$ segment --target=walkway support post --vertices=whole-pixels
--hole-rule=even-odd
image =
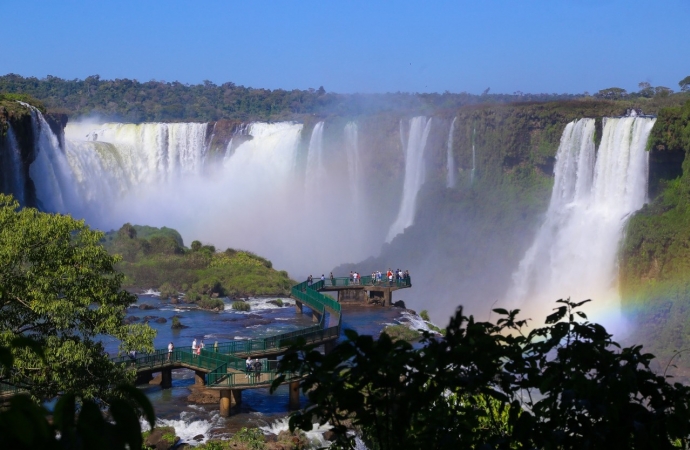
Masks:
[[[164,368],[161,372],[161,381],[160,385],[162,389],[167,389],[172,387],[172,369],[170,368]]]
[[[300,404],[299,397],[299,381],[294,381],[289,383],[289,409],[294,410],[299,409]]]
[[[195,385],[202,386],[206,385],[205,374],[204,372],[199,371],[195,371]]]
[[[302,302],[298,301],[295,301],[295,304],[296,312],[300,314],[303,314],[303,306]]]
[[[220,392],[220,416],[224,417],[228,417],[230,415],[231,401],[231,389],[222,389]]]
[[[242,390],[240,389],[232,389],[231,392],[231,404],[234,405],[240,405],[242,402]]]
[[[317,323],[319,323],[321,319],[321,314],[320,314],[315,311],[313,311],[312,314],[312,322]]]

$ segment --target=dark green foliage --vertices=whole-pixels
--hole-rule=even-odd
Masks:
[[[0,346],[7,347],[18,336],[29,337],[45,350],[45,358],[40,358],[25,349],[12,347],[14,362],[11,370],[0,369],[0,382],[23,387],[38,403],[64,392],[72,392],[86,399],[100,400],[109,396],[113,384],[130,381],[133,374],[124,367],[113,364],[101,341],[110,337],[120,343],[120,350],[152,351],[155,331],[146,325],[123,323],[127,307],[137,299],[122,289],[123,275],[116,271],[117,257],[108,254],[100,244],[102,233],[89,229],[84,223],[65,215],[43,213],[31,208],[19,209],[18,204],[0,193]]]
[[[378,341],[346,329],[347,339],[326,355],[297,345],[283,358],[281,368],[285,371],[301,371],[304,375],[301,386],[311,405],[290,417],[290,428],[308,429],[315,418],[333,425],[339,445],[349,449],[354,437],[346,435],[347,428],[354,427],[370,449],[594,449],[659,449],[688,448],[690,432],[690,388],[668,380],[650,369],[654,356],[642,353],[640,346],[620,348],[602,326],[588,322],[579,308],[584,302],[559,301],[554,313],[548,316],[543,327],[527,331],[525,322],[517,318],[518,311],[493,310],[500,318],[495,322],[476,322],[473,317],[464,317],[461,308],[451,320],[444,338],[438,340],[425,333],[421,348],[414,348],[406,341],[392,341],[385,333]]]
[[[96,400],[89,398],[80,398],[70,391],[62,392],[52,412],[52,420],[48,420],[50,413],[44,408],[38,405],[26,394],[14,395],[0,412],[0,448],[15,449],[63,449],[68,448],[137,449],[142,447],[142,437],[139,417],[144,416],[151,426],[155,427],[155,416],[153,408],[146,396],[132,385],[123,384],[109,390],[109,396]],[[0,346],[0,373],[15,370],[13,353],[20,349],[32,352],[41,360],[45,362],[48,348],[35,336],[31,338],[14,338],[10,343],[11,347]],[[103,406],[108,406],[111,420],[106,420],[103,415]]]
[[[382,332],[386,334],[391,340],[395,341],[402,340],[410,342],[418,340],[422,337],[419,331],[413,330],[405,325],[400,324],[396,325],[389,325],[384,328]]]
[[[159,289],[160,293],[160,298],[163,299],[168,299],[179,296],[178,295],[178,290],[173,287],[169,282],[166,282],[161,285]]]
[[[621,264],[620,285],[623,302],[628,315],[636,324],[632,338],[647,345],[660,356],[668,360],[678,350],[690,345],[690,283],[690,252],[687,247],[690,240],[690,159],[685,158],[682,164],[682,176],[671,180],[661,180],[658,196],[633,216],[628,224],[620,255]],[[686,153],[690,147],[690,100],[681,107],[666,108],[661,110],[650,137],[649,145],[653,154]],[[677,364],[687,367],[688,363],[682,358]]]
[[[344,94],[328,93],[325,89],[291,90],[270,90],[239,86],[229,82],[218,86],[206,80],[203,84],[191,85],[174,82],[154,81],[142,82],[127,79],[103,80],[97,75],[88,77],[84,80],[65,80],[51,76],[41,79],[9,74],[0,77],[0,92],[6,92],[32,95],[52,108],[61,107],[75,115],[97,113],[104,117],[132,122],[159,121],[210,121],[224,119],[247,121],[254,120],[284,120],[308,117],[313,114],[322,115],[333,114],[348,116],[384,111],[416,112],[456,108],[467,104],[542,101],[572,99],[580,96],[569,94],[531,94],[509,95],[503,94],[475,95],[464,92],[459,94],[445,93],[414,94],[404,93],[378,94]]]
[[[161,286],[167,283],[166,295],[176,295],[178,291],[187,293],[186,301],[191,302],[207,297],[263,295],[288,295],[293,284],[286,271],[273,271],[271,261],[250,252],[228,249],[221,253],[217,253],[213,245],[204,245],[199,241],[192,242],[192,250],[185,249],[181,244],[182,239],[178,232],[169,228],[158,228],[126,224],[118,232],[108,232],[102,241],[108,252],[122,255],[123,260],[117,267],[126,275],[125,286],[129,288],[147,288]]]
[[[666,108],[659,111],[657,120],[648,140],[648,148],[663,151],[687,151],[690,147],[690,100],[683,105]]]
[[[684,78],[678,83],[681,90],[681,91],[685,92],[689,90],[690,90],[690,76],[688,76]]]
[[[223,300],[217,298],[213,298],[206,296],[201,296],[203,297],[195,302],[200,308],[208,310],[222,311],[224,308],[224,304]]]
[[[244,301],[239,301],[237,300],[232,303],[232,306],[231,306],[233,310],[242,311],[250,311],[251,308],[249,303]]]
[[[596,95],[598,97],[610,100],[615,100],[620,99],[627,96],[627,91],[624,89],[616,87],[611,88],[603,89],[599,91]]]

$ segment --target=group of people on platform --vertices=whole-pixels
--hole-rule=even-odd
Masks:
[[[256,381],[260,381],[261,375],[262,366],[262,362],[258,359],[253,360],[249,355],[246,361],[245,360],[246,366],[245,378],[249,378],[250,375],[254,374]]]
[[[408,270],[403,271],[400,269],[393,270],[389,268],[386,272],[376,271],[372,272],[370,284],[379,285],[384,283],[387,281],[391,284],[395,281],[396,283],[405,282],[405,284],[410,285],[411,281],[410,274]],[[355,271],[350,271],[349,283],[353,285],[362,285],[361,274]],[[329,278],[332,286],[336,286],[336,279],[331,271]],[[313,284],[313,276],[309,275],[307,279],[307,285],[310,286]],[[326,278],[323,273],[320,278],[320,280],[325,282]]]

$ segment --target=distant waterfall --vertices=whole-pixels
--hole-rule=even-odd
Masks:
[[[242,187],[244,197],[249,197],[251,193],[246,190],[261,191],[260,198],[265,201],[266,197],[271,191],[273,196],[293,174],[298,145],[303,125],[287,122],[269,124],[269,123],[251,123],[247,128],[246,132],[252,139],[246,140],[237,146],[232,155],[224,160],[225,169],[222,175]]]
[[[324,122],[318,122],[315,126],[312,132],[308,148],[307,162],[305,180],[305,189],[307,197],[307,201],[318,201],[321,194],[321,185],[325,178],[325,171],[323,157],[323,134]]]
[[[78,196],[77,190],[67,158],[61,148],[58,137],[53,133],[41,112],[37,109],[25,103],[19,102],[31,110],[35,147],[35,159],[29,168],[29,174],[35,185],[37,198],[40,207],[46,210],[63,213],[71,212],[79,214],[82,209]]]
[[[576,301],[592,298],[594,303],[586,309],[599,315],[599,319],[614,320],[619,313],[619,301],[617,286],[616,254],[626,221],[630,214],[642,207],[646,199],[648,168],[648,153],[644,150],[655,118],[604,118],[603,137],[596,156],[593,140],[595,124],[593,119],[582,119],[568,124],[563,133],[556,158],[554,187],[546,217],[533,243],[513,276],[514,284],[508,299],[529,312],[553,307],[555,300],[569,297]]]
[[[405,229],[413,224],[416,207],[416,201],[419,190],[424,182],[425,178],[424,153],[426,144],[430,131],[432,120],[422,116],[418,116],[410,120],[410,128],[405,151],[405,174],[403,186],[403,192],[399,211],[396,219],[391,226],[387,235],[386,242],[391,242],[393,238],[404,231]]]
[[[353,207],[356,215],[359,211],[361,200],[361,171],[362,171],[360,159],[358,137],[358,126],[353,121],[346,124],[344,131],[345,137],[345,144],[348,166],[348,178],[352,200]]]
[[[452,122],[450,128],[447,143],[447,180],[446,184],[447,188],[451,188],[455,187],[455,162],[453,150],[453,135],[456,121],[458,117],[455,117]]]
[[[14,132],[11,125],[7,130],[6,139],[6,148],[9,150],[4,155],[2,166],[12,168],[8,171],[4,171],[4,175],[3,192],[10,193],[21,205],[25,204],[24,190],[25,188],[25,181],[21,159],[20,149]]]
[[[206,137],[207,123],[155,123],[133,124],[108,123],[95,126],[68,124],[65,134],[73,141],[94,141],[113,144],[122,167],[126,169],[126,176],[131,183],[157,183],[175,179],[180,176],[190,174],[201,174],[207,150],[206,145]]]
[[[476,164],[475,140],[475,138],[476,128],[473,128],[472,141],[472,167],[470,177],[470,184],[473,185],[475,176]]]

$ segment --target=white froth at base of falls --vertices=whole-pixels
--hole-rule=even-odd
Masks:
[[[574,301],[593,299],[583,309],[590,319],[597,321],[617,332],[622,332],[617,277],[617,252],[627,219],[646,202],[648,167],[648,152],[644,149],[655,118],[604,118],[602,140],[597,153],[594,147],[594,119],[583,119],[569,123],[563,133],[556,158],[554,187],[545,219],[534,240],[513,276],[513,283],[506,300],[509,304],[522,310],[522,318],[534,318],[539,326],[547,311],[551,311],[558,299],[570,298]]]
[[[402,197],[398,214],[394,222],[390,227],[386,240],[389,243],[399,234],[403,233],[405,229],[413,224],[416,207],[416,201],[418,192],[425,180],[425,175],[424,152],[430,131],[432,119],[421,116],[418,116],[410,120],[409,134],[405,148],[405,172]]]

